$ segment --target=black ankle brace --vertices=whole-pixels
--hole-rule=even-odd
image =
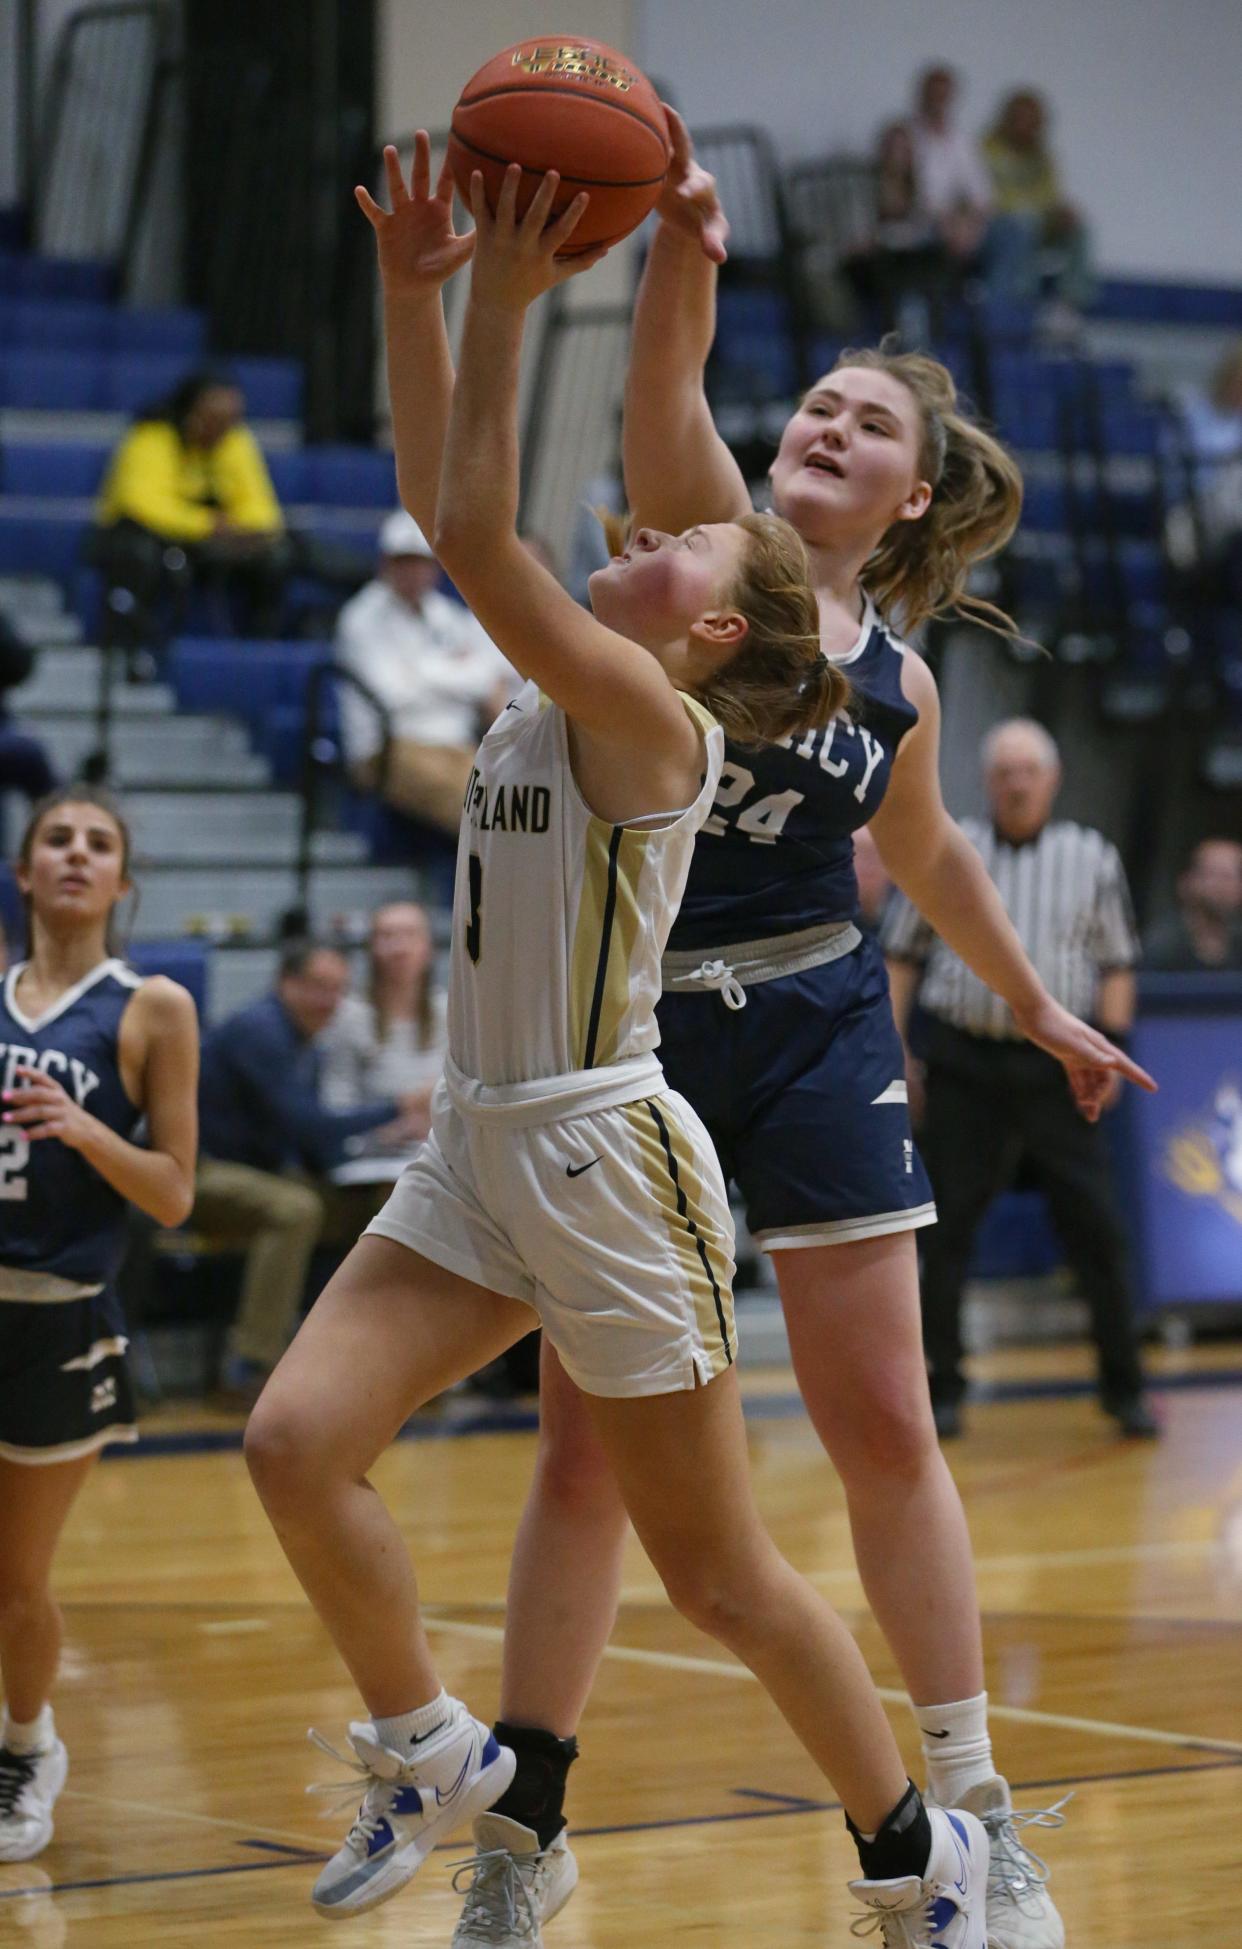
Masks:
[[[513,1782],[491,1811],[521,1823],[537,1833],[541,1849],[549,1846],[566,1825],[563,1810],[568,1771],[580,1751],[576,1738],[563,1739],[540,1728],[517,1726],[498,1720],[493,1729],[497,1741],[515,1751],[517,1766]]]
[[[856,1846],[864,1877],[869,1880],[885,1880],[924,1875],[931,1854],[932,1842],[931,1825],[919,1791],[911,1781],[905,1793],[881,1825],[873,1841],[865,1840],[847,1813],[846,1824]]]

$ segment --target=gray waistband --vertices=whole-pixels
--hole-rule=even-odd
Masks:
[[[0,1302],[60,1304],[94,1296],[102,1290],[100,1282],[86,1283],[67,1280],[57,1275],[29,1269],[0,1266]]]
[[[703,950],[666,952],[662,961],[662,981],[665,988],[695,986],[721,990],[727,981],[743,988],[823,965],[854,951],[863,938],[853,922],[843,921],[825,924],[776,937]]]

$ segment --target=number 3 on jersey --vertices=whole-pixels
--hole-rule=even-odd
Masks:
[[[727,761],[723,767],[712,814],[705,820],[702,831],[719,836],[727,833],[729,822],[721,813],[738,808],[734,821],[737,831],[746,834],[753,844],[775,844],[790,814],[804,800],[804,794],[791,789],[757,798],[750,804],[744,804],[755,787],[754,774],[744,767]]]
[[[471,853],[468,859],[468,886],[470,902],[470,910],[465,932],[465,945],[473,963],[477,964],[480,957],[481,939],[482,863],[479,854]]]

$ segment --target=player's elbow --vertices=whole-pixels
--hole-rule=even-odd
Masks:
[[[179,1172],[176,1179],[161,1194],[157,1205],[154,1200],[148,1210],[162,1227],[175,1228],[181,1225],[189,1218],[195,1202],[195,1186],[192,1178],[188,1178]]]
[[[460,586],[459,578],[468,572],[471,555],[476,559],[483,533],[483,524],[473,518],[466,508],[438,511],[434,530],[433,551],[437,560],[453,581]]]

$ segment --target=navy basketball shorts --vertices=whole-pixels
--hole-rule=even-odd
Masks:
[[[133,1392],[125,1355],[127,1343],[123,1315],[115,1296],[107,1288],[90,1298],[28,1302],[0,1299],[0,1459],[33,1466],[76,1460],[113,1442],[136,1442]]]
[[[746,987],[747,1007],[731,1011],[720,994],[702,989],[665,993],[659,1006],[660,1056],[668,1083],[691,1102],[713,1138],[725,1176],[737,1186],[755,1242],[770,1251],[860,1240],[910,1230],[936,1221],[931,1187],[911,1134],[902,1046],[893,1020],[883,957],[875,941],[866,935],[856,949],[827,964]]]

